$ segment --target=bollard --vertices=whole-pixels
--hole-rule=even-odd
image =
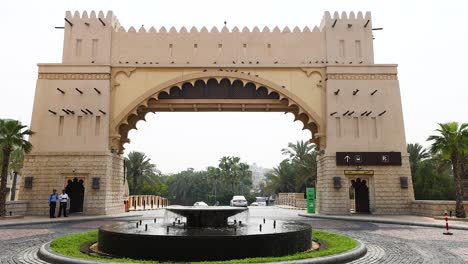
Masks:
[[[446,224],[446,232],[442,233],[445,235],[453,235],[453,233],[449,232],[448,217],[447,212],[444,213]]]
[[[243,225],[242,224],[242,221],[239,221],[239,226]]]
[[[166,230],[168,234],[169,232],[169,226],[167,226],[167,230]]]
[[[148,231],[148,226],[149,225],[145,224],[145,231]]]
[[[234,220],[234,224],[237,224],[237,222],[235,218]]]
[[[263,218],[263,222],[265,225],[266,221],[265,218]]]
[[[154,223],[156,223],[156,218],[154,218]]]
[[[137,229],[139,227],[139,223],[137,221],[136,226]]]
[[[174,226],[175,226],[176,222],[174,220],[173,225]]]
[[[452,217],[452,211],[450,209],[449,213],[450,211],[450,217]]]
[[[273,224],[274,230],[276,227],[276,220],[274,220]]]
[[[145,210],[145,204],[146,204],[145,200],[143,200],[143,210]]]
[[[260,223],[259,227],[260,233],[262,230],[262,225]]]
[[[141,221],[140,219],[139,224],[142,225],[142,220]]]
[[[178,224],[180,224],[180,219],[178,219]]]
[[[237,230],[236,226],[234,226],[234,232],[238,231]]]
[[[9,211],[9,215],[12,216],[12,211]]]

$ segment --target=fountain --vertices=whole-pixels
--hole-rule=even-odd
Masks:
[[[166,212],[170,212],[176,215],[177,219],[173,218],[169,221],[163,222],[158,222],[154,219],[128,223],[118,223],[103,226],[99,228],[98,243],[98,251],[111,256],[162,261],[192,261],[237,259],[253,257],[274,256],[282,256],[309,250],[312,242],[310,225],[300,223],[261,219],[250,219],[243,222],[231,218],[238,214],[248,212],[248,208],[239,208],[223,206],[209,207],[195,207],[174,206],[166,208]],[[228,221],[230,216],[232,221]]]

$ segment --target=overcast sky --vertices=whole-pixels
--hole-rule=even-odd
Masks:
[[[2,82],[0,90],[0,118],[14,118],[30,125],[38,63],[52,63],[61,62],[63,39],[63,30],[54,29],[55,26],[63,26],[65,10],[113,10],[122,25],[127,29],[131,26],[138,28],[143,24],[147,28],[164,26],[168,28],[215,26],[222,27],[224,20],[229,27],[280,26],[299,27],[319,25],[324,11],[372,11],[373,27],[383,27],[384,31],[375,31],[374,51],[376,63],[397,63],[404,114],[407,142],[427,145],[426,138],[436,129],[437,123],[451,121],[468,122],[468,86],[465,78],[468,73],[468,25],[466,21],[468,6],[467,1],[353,1],[349,0],[339,1],[261,1],[257,0],[215,1],[135,1],[3,1],[0,8],[0,23],[2,30],[0,41],[0,74]],[[283,159],[280,150],[291,141],[310,138],[310,132],[301,130],[301,123],[293,121],[292,114],[274,113],[158,113],[149,115],[146,122],[139,122],[137,131],[130,132],[131,145],[127,145],[127,150],[139,150],[147,153],[163,172],[175,172],[190,167],[202,169],[210,165],[217,165],[217,160],[224,155],[237,155],[250,164],[254,162],[264,167],[273,167]]]

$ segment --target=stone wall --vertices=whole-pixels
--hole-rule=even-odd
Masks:
[[[278,193],[277,198],[275,202],[275,205],[286,205],[296,207],[296,200],[299,199],[304,199],[304,194],[302,193]]]
[[[349,213],[350,209],[349,202],[349,193],[350,181],[358,177],[365,179],[368,183],[369,189],[370,211],[375,214],[407,214],[411,213],[411,204],[414,200],[414,195],[408,156],[402,156],[402,166],[362,166],[359,170],[374,170],[374,175],[345,175],[344,170],[357,170],[355,166],[336,166],[335,156],[326,156],[319,158],[317,184],[317,208],[319,213],[326,214],[336,214]],[[408,176],[408,188],[400,188],[400,176]],[[337,176],[341,178],[341,188],[334,188],[333,183],[333,177]]]
[[[456,202],[454,201],[440,200],[442,201],[432,200],[417,200],[412,203],[412,214],[416,215],[433,217],[434,216],[443,216],[445,211],[449,212],[452,211],[452,215],[455,215],[455,206]],[[464,204],[465,211],[468,216],[468,201],[465,201]]]
[[[27,211],[28,207],[28,202],[24,201],[7,201],[6,203],[6,207],[7,215],[9,215],[9,212],[12,212],[12,216],[25,215]]]
[[[24,180],[19,183],[21,191],[18,200],[29,201],[27,215],[48,215],[48,198],[54,188],[59,192],[66,187],[67,181],[76,178],[83,181],[85,189],[83,205],[83,213],[89,215],[94,215],[111,214],[124,212],[124,197],[123,197],[125,185],[123,175],[123,163],[122,159],[119,155],[103,152],[89,152],[83,153],[77,152],[73,153],[62,152],[60,153],[40,153],[30,154],[25,157],[23,173],[23,180],[27,177],[33,177],[33,181],[32,188],[25,188],[24,184]],[[99,178],[100,184],[99,189],[94,189],[92,185],[93,178]]]

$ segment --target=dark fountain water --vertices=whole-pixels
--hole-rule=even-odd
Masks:
[[[214,207],[195,207],[174,206],[166,208],[165,221],[147,220],[124,224],[120,223],[106,225],[99,228],[98,245],[98,250],[103,253],[118,257],[127,257],[137,259],[144,259],[164,261],[193,261],[238,259],[251,257],[274,256],[282,256],[310,249],[312,242],[310,225],[300,223],[248,218],[248,208],[226,207],[222,206]]]

